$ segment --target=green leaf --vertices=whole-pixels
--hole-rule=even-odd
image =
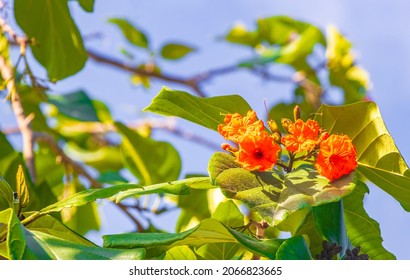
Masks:
[[[125,19],[119,18],[109,18],[108,22],[113,24],[120,28],[124,36],[128,41],[129,42],[134,45],[145,49],[149,48],[149,42],[147,37],[144,33],[144,32],[137,28],[135,26]]]
[[[12,208],[9,208],[5,210],[0,212],[0,225],[3,224],[7,226],[7,230],[0,226],[0,239],[6,235],[6,252],[3,252],[2,247],[0,250],[0,255],[12,260],[21,260],[23,256],[26,242],[23,231],[23,227],[21,224],[19,219]],[[6,230],[6,232],[3,231]]]
[[[343,199],[344,211],[344,215],[346,224],[347,234],[354,247],[361,246],[361,252],[367,254],[371,260],[384,260],[395,259],[395,256],[385,249],[382,244],[383,240],[381,236],[379,224],[367,214],[363,206],[364,195],[370,191],[364,183],[359,181],[357,183],[354,191]]]
[[[0,205],[0,211],[7,208],[13,208],[14,197],[12,188],[10,186],[4,179],[4,178],[0,176],[0,198],[4,199],[2,200],[0,200],[0,202],[4,201],[4,206],[2,202]]]
[[[243,246],[247,249],[255,254],[263,256],[270,259],[276,259],[276,252],[284,240],[282,239],[264,239],[260,240],[249,236],[233,229],[225,226],[229,233]]]
[[[19,199],[19,209],[25,208],[28,205],[29,201],[29,193],[24,173],[23,168],[20,164],[16,177],[17,184],[16,189],[17,195]]]
[[[376,104],[372,102],[359,102],[354,104],[342,106],[334,106],[322,105],[316,115],[316,119],[322,127],[331,133],[345,134],[349,136],[357,151],[357,160],[359,165],[357,171],[362,175],[396,199],[406,211],[410,211],[410,172],[407,165],[396,146],[383,121],[382,117]]]
[[[290,38],[296,34],[299,34],[312,27],[312,25],[308,23],[301,21],[296,20],[287,16],[274,16],[272,17],[262,18],[257,21],[258,31],[261,38],[267,42],[272,45],[285,45],[289,43]]]
[[[218,152],[214,154],[210,160],[208,169],[212,181],[215,185],[220,186],[225,196],[242,201],[249,206],[251,210],[256,212],[271,225],[277,225],[282,222],[291,214],[301,209],[340,200],[344,196],[350,193],[354,187],[354,183],[352,182],[353,174],[343,177],[331,183],[327,178],[320,176],[315,169],[311,166],[302,165],[282,178],[281,174],[275,171],[267,172],[259,172],[255,171],[251,172],[242,168],[235,162],[235,158],[230,154]]]
[[[183,245],[181,246],[173,247],[170,249],[166,251],[166,254],[164,260],[196,260],[197,258],[195,254],[192,249],[189,248],[189,246]]]
[[[200,247],[196,252],[199,255],[208,260],[226,260],[233,259],[237,253],[242,247],[238,244],[232,243],[209,243]],[[235,204],[232,200],[228,200],[228,201],[220,203],[217,207],[215,211],[212,215],[212,218],[217,220],[224,224],[227,227],[233,228],[237,228],[243,226],[244,220],[243,215]]]
[[[153,185],[147,186],[138,186],[134,185],[134,187],[124,191],[120,192],[116,197],[116,201],[118,202],[129,197],[137,195],[141,195],[157,193],[168,193],[178,195],[182,195],[189,194],[191,188],[200,188],[198,189],[214,188],[210,183],[209,177],[194,177],[177,181],[161,183]]]
[[[327,40],[328,38],[326,53],[326,57],[328,61],[327,65],[329,70],[329,80],[332,85],[339,87],[344,90],[345,103],[351,103],[362,100],[366,95],[367,90],[370,88],[370,79],[368,74],[364,69],[359,66],[355,65],[355,58],[351,50],[352,45],[334,26],[330,26],[327,30]]]
[[[300,236],[295,236],[285,240],[280,246],[277,250],[276,255],[276,259],[281,260],[309,260],[313,259],[308,248],[308,246],[303,236],[298,235]]]
[[[236,24],[229,30],[224,39],[228,42],[238,44],[249,46],[253,48],[260,44],[260,40],[259,35],[257,31],[248,31],[244,25],[242,24]]]
[[[97,112],[93,104],[93,102],[89,97],[85,91],[78,91],[62,95],[52,94],[48,94],[48,103],[55,105],[57,108],[59,113],[69,118],[76,120],[90,122],[99,122],[99,119],[97,115]]]
[[[150,105],[143,110],[167,116],[177,116],[192,122],[217,131],[217,125],[223,123],[225,113],[238,113],[245,115],[251,109],[249,105],[242,97],[237,95],[221,96],[206,98],[202,98],[196,97],[186,92],[174,90],[164,87],[155,98]]]
[[[317,231],[313,215],[312,210],[310,209],[305,219],[301,225],[297,228],[298,229],[291,234],[294,236],[301,235],[308,238],[308,240],[310,251],[313,256],[315,256],[321,252],[323,248],[322,246],[323,240],[322,238]]]
[[[121,150],[119,146],[103,146],[96,149],[87,149],[80,147],[73,142],[69,142],[65,147],[65,151],[69,156],[90,166],[96,169],[101,172],[113,171],[117,171],[122,170],[124,166],[121,155]]]
[[[93,12],[94,10],[94,2],[96,1],[92,0],[78,0],[79,3],[82,8],[87,12]]]
[[[170,43],[163,45],[160,52],[162,57],[169,60],[176,60],[180,59],[184,57],[195,50],[195,48],[183,44],[173,43]]]
[[[211,216],[209,208],[208,191],[207,189],[191,189],[189,194],[177,197],[177,205],[181,212],[176,223],[175,228],[176,232],[186,229],[191,223],[195,222],[200,221]],[[214,186],[210,184],[209,176],[207,179],[204,179],[204,183],[206,183],[212,186]]]
[[[31,231],[39,231],[52,236],[63,239],[67,241],[88,246],[93,246],[94,244],[80,235],[76,232],[75,232],[60,221],[53,217],[49,215],[44,215],[26,226],[26,230],[27,229]],[[29,213],[24,213],[25,216],[28,216],[33,213],[27,212]]]
[[[181,161],[178,153],[172,145],[166,142],[159,142],[152,139],[143,137],[138,133],[133,131],[121,123],[115,123],[116,128],[123,138],[122,145],[122,153],[125,163],[131,173],[132,172],[140,181],[140,185],[149,185],[166,181],[172,181],[177,179],[179,175],[181,167]]]
[[[14,3],[14,10],[16,21],[28,37],[33,39],[34,43],[31,48],[36,59],[47,69],[49,78],[53,80],[60,80],[79,72],[84,66],[88,57],[84,47],[82,38],[70,14],[67,1],[61,0],[54,1],[44,0],[16,0]]]
[[[228,242],[239,243],[250,251],[274,260],[276,252],[283,240],[277,239],[273,239],[259,240],[248,236],[222,224],[223,223],[211,218],[204,220],[197,226],[189,230],[179,233],[132,233],[109,235],[103,236],[104,243],[104,247],[111,248],[159,248],[165,251],[173,247],[185,245],[192,246],[197,248],[209,243],[226,243]]]
[[[145,253],[144,249],[121,250],[117,249],[102,248],[95,245],[86,245],[74,242],[50,235],[41,231],[31,230],[29,232],[36,243],[37,241],[37,245],[42,247],[51,259],[58,260],[140,260],[144,258]]]
[[[322,237],[323,239],[327,240],[331,243],[336,243],[343,248],[341,251],[340,256],[343,256],[345,251],[348,247],[349,242],[346,231],[343,212],[343,205],[342,201],[339,201],[314,207],[312,209],[315,225],[318,232]]]
[[[122,191],[127,190],[137,186],[134,184],[124,184],[104,188],[96,189],[88,189],[75,194],[72,196],[57,202],[42,209],[38,213],[42,215],[47,214],[54,212],[58,212],[65,208],[70,207],[77,207],[82,206],[95,201],[98,199],[110,198]]]

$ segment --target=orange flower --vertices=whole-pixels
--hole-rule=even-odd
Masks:
[[[345,135],[334,135],[336,134],[330,136],[325,140],[321,142],[319,154],[316,161],[315,166],[318,171],[320,175],[324,176],[331,181],[333,181],[343,176],[348,174],[354,170],[358,165],[356,159],[356,149],[352,143],[349,137]]]
[[[321,131],[319,124],[315,121],[310,119],[305,122],[299,118],[296,122],[291,124],[288,129],[289,134],[283,137],[282,138],[282,144],[285,145],[286,149],[291,152],[296,152],[309,151],[313,150],[318,143],[319,139],[319,135]]]
[[[264,126],[263,121],[257,120],[256,111],[249,111],[245,117],[238,113],[232,114],[227,114],[224,119],[224,124],[218,125],[218,131],[225,139],[230,140],[237,143],[241,141],[241,139],[247,132],[258,133],[264,130]]]
[[[242,139],[239,146],[239,151],[235,153],[236,157],[236,161],[244,168],[248,170],[255,170],[264,171],[273,168],[273,165],[277,162],[278,156],[278,152],[282,149],[279,145],[275,143],[274,139],[265,131],[263,131],[257,134],[246,134]]]

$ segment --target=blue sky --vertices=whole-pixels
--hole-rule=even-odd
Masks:
[[[85,42],[88,47],[120,58],[119,49],[128,46],[115,27],[106,23],[109,17],[125,17],[143,29],[149,36],[154,48],[159,48],[162,43],[173,41],[186,42],[198,48],[196,53],[179,62],[162,63],[164,69],[180,75],[187,75],[235,63],[250,56],[250,52],[244,48],[228,44],[216,39],[227,31],[234,23],[241,22],[252,29],[257,18],[275,15],[286,15],[315,24],[324,30],[330,23],[340,29],[352,42],[360,64],[369,72],[373,85],[370,96],[378,105],[387,126],[404,158],[410,161],[410,126],[408,122],[410,99],[409,91],[410,87],[410,18],[407,13],[410,9],[410,1],[401,0],[324,1],[312,0],[300,1],[292,0],[223,0],[176,0],[172,1],[148,0],[133,1],[129,0],[108,1],[96,0],[95,13],[87,14],[77,7],[76,3],[70,3],[74,18],[84,36],[98,31],[104,35],[102,39],[95,39]],[[82,87],[93,97],[106,102],[117,119],[127,121],[142,117],[141,109],[148,105],[163,84],[155,82],[149,92],[132,86],[128,74],[89,61],[84,70],[80,73],[57,84],[52,88],[59,93],[68,92]],[[410,228],[410,214],[405,212],[396,201],[374,186],[370,186],[370,194],[365,199],[365,206],[370,216],[380,223],[385,247],[401,259],[410,259],[410,240],[407,235]],[[244,72],[238,72],[214,79],[205,85],[204,89],[209,95],[240,94],[256,109],[260,116],[264,115],[263,101],[266,97],[268,104],[290,99],[290,86],[264,82]],[[205,173],[208,159],[214,151],[186,141],[179,141],[166,133],[155,133],[156,138],[173,142],[183,158],[183,173]],[[103,204],[104,222],[101,234],[124,232],[133,229],[129,224],[127,219],[107,204]],[[179,127],[192,131],[218,143],[221,139],[214,133],[183,121],[178,120]],[[7,114],[7,109],[3,110],[4,105],[0,105],[0,118]],[[100,234],[93,234],[89,237],[98,242]],[[169,84],[171,88],[189,90]],[[138,52],[135,57],[143,56],[143,52]]]

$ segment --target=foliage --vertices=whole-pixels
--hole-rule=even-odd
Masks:
[[[108,56],[101,56],[85,48],[84,39],[70,13],[70,5],[78,4],[88,13],[94,12],[94,0],[67,1],[15,0],[14,17],[25,36],[18,36],[5,21],[1,24],[0,65],[3,87],[8,89],[8,100],[15,114],[23,142],[23,149],[17,149],[6,131],[0,131],[0,259],[227,259],[312,259],[320,254],[322,243],[342,248],[330,256],[340,259],[359,257],[357,248],[371,259],[395,259],[384,247],[378,223],[367,214],[363,205],[365,194],[369,192],[365,182],[370,181],[397,200],[407,212],[410,208],[410,171],[387,129],[376,104],[365,99],[370,82],[366,71],[356,63],[349,41],[333,26],[325,33],[317,26],[285,16],[260,18],[252,31],[241,25],[234,25],[223,38],[226,42],[240,45],[251,50],[253,58],[245,58],[234,65],[186,78],[170,75],[161,68],[160,61],[174,62],[196,54],[197,47],[174,40],[163,43],[156,50],[149,36],[129,19],[111,17],[107,24],[115,26],[129,44],[122,52],[131,60],[134,52],[148,54],[147,60],[130,66]],[[58,82],[83,70],[86,61],[91,59],[120,69],[131,74],[131,81],[149,88],[151,80],[182,85],[191,92],[164,86],[143,111],[183,119],[217,133],[227,117],[233,114],[245,115],[253,109],[240,95],[206,96],[201,84],[214,76],[244,69],[265,79],[293,84],[294,88],[290,102],[274,104],[270,109],[268,127],[262,127],[258,135],[269,131],[279,147],[288,130],[289,120],[306,120],[313,114],[323,133],[347,135],[356,149],[357,169],[339,178],[325,178],[310,160],[317,157],[320,141],[301,153],[281,148],[277,161],[281,163],[269,169],[247,169],[236,156],[238,146],[225,146],[225,152],[214,150],[206,174],[181,174],[182,160],[174,144],[154,139],[151,132],[159,127],[183,136],[178,130],[146,121],[138,126],[114,120],[107,104],[92,98],[86,91],[77,89],[63,95],[52,92],[47,86],[47,82]],[[101,200],[114,205],[127,216],[136,228],[136,232],[105,234],[101,247],[86,239],[86,233],[100,228],[99,204]],[[176,208],[181,210],[174,233],[156,229],[154,220]],[[342,104],[326,105],[323,84],[342,89],[344,96]],[[292,77],[279,77],[272,74],[269,67],[278,64],[286,65],[295,72]],[[48,76],[48,81],[40,80],[32,69],[33,59],[43,66]],[[325,61],[313,60],[315,50],[321,51]],[[278,238],[280,232],[289,232],[290,238]],[[10,57],[9,52],[18,53],[16,61]],[[225,197],[215,202],[214,197],[221,194]],[[191,136],[200,143],[206,143],[199,137]],[[33,58],[27,55],[31,50]]]

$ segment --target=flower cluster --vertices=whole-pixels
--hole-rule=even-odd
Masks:
[[[267,123],[271,130],[266,129],[264,122],[257,118],[255,111],[249,111],[245,117],[238,113],[225,115],[224,122],[218,126],[218,131],[225,139],[234,142],[233,146],[226,143],[222,144],[222,148],[235,156],[236,161],[245,169],[263,171],[272,170],[277,164],[286,171],[290,172],[295,161],[301,160],[313,163],[319,174],[333,181],[352,172],[357,167],[356,154],[356,150],[348,136],[334,134],[330,135],[322,129],[318,123],[311,119],[304,121],[295,115],[295,122],[288,119],[282,119],[282,125],[286,131],[286,135],[281,135],[274,121],[271,120]],[[281,161],[280,156],[283,146],[288,151],[290,161],[286,162]]]

